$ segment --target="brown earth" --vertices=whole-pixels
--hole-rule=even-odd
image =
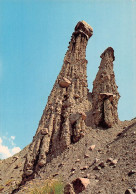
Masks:
[[[44,180],[53,178],[62,180],[64,184],[72,182],[75,179],[79,177],[86,178],[90,179],[90,183],[85,191],[81,193],[88,194],[95,194],[99,193],[106,194],[116,194],[125,193],[126,189],[134,187],[136,178],[136,173],[129,175],[132,170],[136,172],[136,154],[136,119],[132,119],[134,120],[121,122],[118,126],[105,130],[101,128],[93,129],[88,127],[86,135],[78,142],[74,144],[69,146],[61,155],[56,158],[52,159],[46,166],[41,168],[36,176],[33,180],[29,181],[24,185],[20,187],[20,190],[16,193],[28,193],[29,189],[35,188],[36,183],[42,182]],[[4,189],[0,193],[11,193],[15,186],[17,184],[21,181],[22,169],[24,158],[28,147],[27,147],[19,153],[14,156],[2,161],[0,165],[0,170],[1,176],[0,185],[3,185]],[[106,162],[108,158],[112,158],[117,160],[117,164],[115,165],[110,164],[110,162]],[[92,151],[89,149],[91,145],[95,145],[95,147]],[[103,161],[104,165],[102,163]]]

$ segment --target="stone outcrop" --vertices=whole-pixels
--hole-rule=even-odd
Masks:
[[[59,84],[60,86],[65,88],[69,87],[69,86],[71,83],[67,78],[63,77],[62,80],[60,80]]]
[[[113,125],[118,123],[118,118],[117,107],[120,96],[117,89],[118,88],[115,82],[115,77],[113,69],[113,62],[115,58],[114,55],[114,50],[110,47],[104,51],[100,57],[102,58],[101,63],[99,67],[99,70],[93,83],[92,100],[92,121],[95,126],[110,127],[114,126]]]
[[[84,21],[77,23],[74,33],[72,35],[70,43],[64,59],[64,63],[51,92],[46,106],[41,119],[36,133],[34,137],[32,142],[29,147],[29,151],[26,157],[26,163],[25,161],[23,180],[27,180],[30,176],[33,177],[35,173],[41,167],[45,165],[47,161],[50,161],[52,157],[55,157],[59,154],[71,144],[76,142],[85,135],[85,126],[86,112],[90,109],[90,105],[87,98],[88,91],[87,84],[86,65],[87,67],[86,52],[86,48],[89,38],[92,36],[93,32],[92,28]]]
[[[80,193],[85,190],[90,183],[89,179],[85,178],[78,177],[80,178],[76,178],[76,179],[72,181],[72,183],[65,184],[67,185],[64,187],[64,194],[76,194]]]
[[[72,181],[72,182],[75,193],[79,193],[85,190],[86,188],[90,183],[89,179],[85,178],[78,178]]]

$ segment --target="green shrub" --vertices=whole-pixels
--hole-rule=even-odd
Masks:
[[[57,180],[47,180],[46,182],[45,180],[44,186],[39,186],[35,188],[35,189],[31,191],[31,194],[63,194],[64,192],[63,193],[64,188],[63,183]]]

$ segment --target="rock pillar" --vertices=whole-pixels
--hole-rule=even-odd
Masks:
[[[86,48],[88,40],[92,36],[93,32],[92,28],[85,21],[81,21],[76,25],[74,33],[72,35],[71,40],[69,44],[68,50],[66,53],[61,71],[57,78],[50,95],[46,106],[42,116],[36,133],[34,137],[32,142],[29,147],[29,151],[26,157],[26,162],[25,162],[23,179],[24,181],[29,178],[34,176],[35,172],[40,168],[46,164],[48,158],[49,161],[53,157],[55,157],[59,154],[71,144],[77,142],[80,138],[84,136],[85,130],[85,121],[86,117],[85,112],[88,111],[89,107],[87,96],[88,92],[87,86],[86,65],[87,67],[86,52]]]
[[[99,68],[99,70],[93,83],[92,100],[92,117],[93,121],[92,121],[95,126],[99,126],[106,127],[108,128],[113,126],[113,125],[118,123],[118,118],[117,107],[120,96],[117,89],[118,88],[115,81],[115,77],[113,69],[113,62],[115,58],[114,55],[114,50],[110,47],[104,51],[100,57],[102,58]]]

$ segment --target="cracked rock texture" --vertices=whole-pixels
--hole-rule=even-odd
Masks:
[[[92,123],[96,126],[100,126],[109,128],[118,123],[118,118],[117,107],[120,96],[117,89],[118,88],[115,81],[115,77],[113,69],[113,62],[115,58],[114,55],[114,50],[110,47],[109,47],[102,53],[100,57],[102,58],[99,68],[99,70],[93,83],[92,100]]]
[[[85,133],[85,124],[86,112],[92,107],[88,100],[87,76],[86,73],[87,62],[86,58],[86,47],[89,39],[93,33],[92,27],[84,21],[77,23],[74,33],[73,32],[71,39],[68,49],[65,56],[62,68],[53,87],[46,106],[42,116],[36,133],[34,137],[32,142],[29,147],[29,151],[26,157],[26,161],[24,167],[24,171],[23,180],[25,181],[30,177],[34,177],[34,173],[39,170],[38,169],[46,164],[46,162],[51,160],[51,157],[55,157],[62,152],[72,143],[79,141],[79,139],[83,137]]]

